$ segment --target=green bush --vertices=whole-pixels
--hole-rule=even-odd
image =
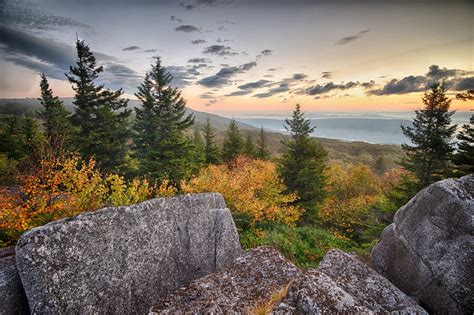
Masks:
[[[283,225],[265,225],[260,227],[240,231],[240,239],[242,246],[245,250],[255,247],[266,245],[274,247],[288,259],[301,268],[313,268],[317,266],[329,249],[337,248],[346,251],[356,250],[355,244],[350,241],[337,238],[327,231],[321,228],[312,226],[294,227]]]

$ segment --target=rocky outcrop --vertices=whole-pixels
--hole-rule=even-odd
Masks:
[[[234,223],[221,195],[210,193],[156,199],[126,207],[106,208],[67,219],[54,222],[24,233],[16,247],[16,262],[31,310],[35,313],[147,313],[153,302],[159,301],[172,292],[195,279],[202,277],[227,265],[241,254],[238,236]]]
[[[379,313],[397,312],[404,313],[416,313],[421,314],[426,313],[423,309],[386,279],[352,256],[337,250],[331,250],[326,255],[316,270],[309,270],[289,285],[287,296],[274,308],[275,313],[294,314],[352,313],[368,313],[372,312]]]
[[[227,268],[199,279],[180,289],[152,308],[151,314],[247,314],[254,313],[258,310],[272,311],[276,314],[304,314],[370,312],[384,313],[389,312],[415,313],[424,314],[424,310],[387,280],[353,257],[338,250],[330,251],[316,270],[301,271],[271,247],[260,247],[248,251]]]
[[[15,256],[14,247],[9,247],[11,248],[0,249],[0,315],[15,314],[28,314],[28,306],[25,294],[24,293],[15,263]]]
[[[228,267],[218,272],[206,276],[179,290],[153,307],[152,314],[217,314],[236,313],[249,314],[255,308],[269,300],[273,294],[280,290],[293,279],[301,274],[300,270],[271,247],[258,247],[247,252],[237,259]]]
[[[427,310],[442,313],[474,313],[474,174],[457,179],[444,180],[431,185],[420,192],[394,215],[394,223],[388,226],[383,232],[381,238],[372,253],[372,259],[377,270],[408,295],[415,297]]]

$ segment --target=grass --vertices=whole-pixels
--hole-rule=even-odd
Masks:
[[[283,225],[266,225],[256,228],[240,231],[240,239],[242,246],[245,250],[256,247],[266,245],[274,247],[289,260],[302,269],[315,268],[323,258],[327,251],[331,249],[336,248],[346,251],[351,251],[356,250],[356,245],[350,241],[341,239],[336,237],[323,228],[310,226],[298,227],[291,227]]]

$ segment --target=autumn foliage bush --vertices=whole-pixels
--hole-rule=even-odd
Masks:
[[[12,243],[25,231],[33,227],[42,225],[54,220],[76,215],[82,212],[93,210],[106,206],[118,206],[132,204],[157,196],[167,196],[175,194],[177,190],[164,181],[160,186],[152,185],[145,180],[135,179],[130,182],[125,181],[123,177],[115,174],[104,175],[96,167],[94,160],[84,161],[77,156],[63,159],[50,159],[40,161],[39,166],[30,174],[21,176],[18,180],[21,186],[13,190],[1,189],[0,194],[0,245],[7,245]]]
[[[353,239],[359,241],[361,237],[365,232],[383,224],[386,220],[388,222],[392,219],[385,217],[393,215],[393,210],[387,197],[387,193],[393,189],[398,183],[403,173],[401,169],[393,169],[382,175],[376,175],[367,165],[359,165],[344,167],[338,164],[333,164],[328,171],[328,175],[330,179],[330,183],[328,188],[329,194],[319,212],[319,217],[331,230],[335,234],[339,236]]]
[[[293,194],[284,194],[285,187],[277,172],[276,166],[272,161],[254,160],[241,156],[230,163],[219,165],[211,165],[202,169],[196,177],[186,182],[182,183],[181,187],[184,192],[219,192],[224,196],[227,206],[231,209],[238,228],[245,228],[259,223],[268,221],[279,222],[291,225],[297,221],[303,210],[290,204],[298,198]]]

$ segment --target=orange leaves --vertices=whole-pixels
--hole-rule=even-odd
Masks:
[[[140,202],[155,196],[168,196],[176,193],[176,189],[165,180],[160,187],[152,186],[145,180],[135,179],[128,184],[123,177],[115,174],[105,176],[97,170],[93,159],[86,162],[82,161],[77,155],[73,157],[61,160],[55,159],[41,161],[38,168],[31,174],[20,177],[21,186],[16,192],[9,192],[5,189],[0,190],[0,243],[4,242],[8,243],[16,240],[22,232],[33,227],[45,224],[51,221],[76,215],[85,211],[95,210],[104,206],[120,206]]]
[[[300,209],[289,205],[298,198],[293,194],[288,195],[284,194],[285,187],[277,173],[275,164],[269,161],[254,160],[244,157],[238,157],[230,165],[211,165],[201,170],[198,176],[187,182],[182,183],[183,192],[220,192],[224,197],[227,204],[234,214],[248,217],[251,224],[264,221],[274,221],[291,224],[298,220],[301,213]]]

